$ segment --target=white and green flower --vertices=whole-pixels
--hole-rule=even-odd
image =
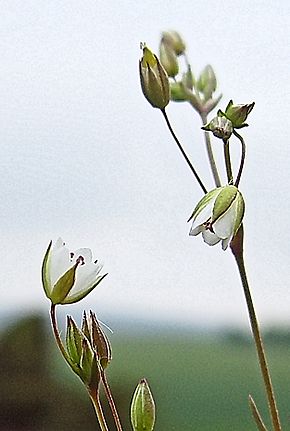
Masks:
[[[192,226],[189,235],[195,236],[201,233],[204,241],[209,245],[213,246],[221,241],[223,250],[226,250],[230,242],[237,232],[242,222],[245,206],[243,197],[239,190],[233,185],[226,186],[217,188],[207,193],[196,206],[189,220],[192,220]]]
[[[50,299],[53,304],[71,304],[79,301],[94,289],[107,274],[99,275],[103,265],[92,261],[92,253],[90,249],[86,248],[82,248],[72,252],[68,248],[60,237],[54,245],[50,242],[43,261],[42,268],[42,281],[46,296]]]

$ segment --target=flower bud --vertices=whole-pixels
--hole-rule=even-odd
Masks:
[[[170,97],[172,101],[178,102],[187,101],[188,98],[184,88],[184,86],[182,82],[171,82],[170,85]]]
[[[188,221],[192,220],[192,226],[189,235],[195,236],[202,232],[203,240],[209,245],[214,245],[221,241],[223,250],[226,250],[230,242],[236,234],[243,220],[245,206],[243,197],[239,190],[234,185],[228,185],[230,186],[219,187],[207,193],[196,206],[189,220]]]
[[[240,128],[247,127],[248,125],[245,121],[252,110],[255,104],[255,101],[250,104],[244,104],[234,105],[232,100],[231,99],[226,108],[225,113],[221,111],[218,112],[218,115],[224,116],[232,122],[233,127],[238,129]]]
[[[217,85],[217,82],[215,74],[213,69],[211,65],[207,65],[203,70],[201,73],[199,78],[197,82],[197,88],[204,96],[204,100],[206,101],[212,98],[212,95],[216,89]]]
[[[91,328],[91,340],[93,347],[97,354],[97,356],[103,369],[104,369],[108,366],[112,359],[112,352],[110,343],[106,335],[100,326],[95,314],[91,310],[90,314]]]
[[[165,43],[171,46],[177,56],[183,54],[186,48],[185,43],[178,32],[174,31],[169,31],[167,32],[163,32],[162,34],[162,38],[161,40]]]
[[[133,431],[152,431],[154,427],[155,419],[155,406],[153,397],[146,379],[142,379],[139,383],[134,393],[131,404],[131,420]]]
[[[167,44],[161,41],[159,51],[160,57],[160,61],[166,72],[169,77],[173,77],[173,78],[178,74],[179,68],[176,54],[169,44]]]
[[[195,83],[195,81],[194,76],[192,72],[191,67],[189,64],[187,70],[183,75],[182,80],[183,85],[187,88],[187,89],[192,90]]]
[[[209,123],[202,127],[203,130],[207,131],[211,131],[215,137],[225,140],[228,140],[230,137],[233,131],[233,127],[231,121],[224,117],[220,116],[215,116]]]
[[[169,82],[167,74],[165,70],[159,61],[156,55],[151,52],[144,44],[141,44],[141,49],[143,49],[143,55],[139,63],[139,67],[140,79],[142,91],[145,97],[152,106],[156,108],[163,109],[168,105],[170,99],[170,95]]]

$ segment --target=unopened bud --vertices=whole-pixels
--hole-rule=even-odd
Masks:
[[[188,98],[184,88],[184,86],[182,82],[171,82],[170,85],[170,97],[172,101],[179,102],[187,101]]]
[[[141,44],[141,49],[143,49],[143,55],[139,63],[139,67],[140,79],[142,91],[145,97],[148,101],[153,107],[158,108],[162,110],[168,105],[170,98],[169,80],[166,72],[156,55],[151,52],[144,44]]]
[[[203,70],[201,73],[199,78],[197,82],[197,87],[200,92],[203,93],[205,101],[211,99],[212,95],[216,89],[217,85],[217,82],[215,74],[213,69],[211,65],[207,65]]]
[[[160,56],[160,61],[162,65],[166,71],[169,77],[173,77],[173,78],[178,74],[179,68],[176,54],[169,44],[167,44],[161,41],[160,46],[159,52]]]
[[[131,420],[133,431],[152,431],[154,427],[155,419],[155,403],[148,384],[146,379],[142,379],[139,383],[135,391],[132,399],[131,408]]]
[[[203,130],[212,132],[215,137],[225,140],[229,139],[233,131],[233,127],[231,121],[224,117],[218,116],[217,116],[207,124],[201,128],[203,129]]]
[[[234,128],[240,128],[247,127],[248,125],[245,121],[252,110],[255,104],[255,101],[250,104],[242,104],[234,105],[232,100],[231,99],[227,106],[225,112],[219,111],[218,115],[222,115],[224,116],[232,122]]]
[[[163,41],[171,46],[177,56],[183,54],[186,48],[185,43],[178,32],[174,31],[170,31],[166,32],[162,32],[162,40]]]

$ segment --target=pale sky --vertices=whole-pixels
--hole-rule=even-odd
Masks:
[[[171,29],[179,31],[187,43],[190,62],[196,76],[208,62],[215,68],[223,98],[218,107],[223,109],[231,98],[236,103],[257,103],[249,118],[250,127],[241,132],[247,143],[247,159],[240,187],[246,201],[245,228],[245,253],[253,296],[261,324],[290,323],[290,281],[289,170],[290,148],[288,136],[290,97],[289,85],[290,5],[288,1],[169,1],[135,1],[61,0],[2,0],[0,22],[0,66],[1,198],[0,296],[2,310],[16,313],[48,309],[49,304],[41,288],[40,273],[41,262],[49,241],[60,236],[73,248],[90,247],[110,275],[78,307],[94,309],[101,319],[109,323],[112,315],[132,319],[132,325],[139,319],[217,326],[248,325],[247,312],[236,268],[230,251],[223,252],[220,246],[210,247],[203,243],[201,237],[188,237],[190,225],[186,222],[197,202],[202,196],[168,131],[160,112],[149,105],[141,93],[138,74],[139,42],[144,41],[157,53],[161,31]],[[209,189],[213,186],[207,162],[199,118],[188,104],[171,104],[168,108],[168,114],[185,148]],[[220,140],[213,139],[213,145],[223,173],[222,147]],[[232,158],[238,160],[238,150]]]

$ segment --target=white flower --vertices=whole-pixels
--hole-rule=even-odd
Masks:
[[[225,250],[241,225],[244,213],[244,200],[238,189],[235,186],[231,185],[230,186],[220,187],[209,192],[203,197],[194,210],[192,215],[189,220],[193,220],[189,235],[195,236],[201,233],[204,240],[208,245],[214,245],[221,241],[223,250]]]
[[[44,258],[42,268],[42,280],[44,289],[47,297],[51,300],[53,304],[68,304],[77,302],[83,298],[94,289],[107,274],[99,275],[102,265],[92,261],[92,253],[90,249],[86,248],[79,249],[72,253],[68,248],[60,237],[52,247],[52,241],[49,245]]]

